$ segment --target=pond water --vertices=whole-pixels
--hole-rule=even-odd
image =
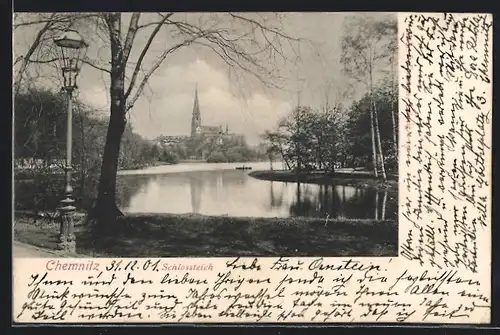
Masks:
[[[377,191],[373,189],[348,186],[303,184],[265,181],[256,179],[248,175],[249,171],[270,169],[269,163],[259,162],[257,163],[226,163],[220,164],[198,163],[183,163],[175,165],[152,167],[140,170],[120,171],[118,188],[127,188],[119,191],[123,212],[137,213],[141,212],[156,213],[196,213],[208,215],[218,215],[264,217],[279,217],[298,216],[365,219],[398,219],[397,191]],[[235,170],[235,166],[251,166],[252,170]],[[281,164],[273,163],[273,169],[282,169]]]

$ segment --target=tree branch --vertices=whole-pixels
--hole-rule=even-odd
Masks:
[[[24,22],[18,23],[13,25],[14,30],[20,27],[33,25],[45,23],[44,24],[50,23],[53,21],[50,19],[41,19],[43,20],[39,20]]]
[[[23,58],[20,69],[17,74],[17,78],[15,79],[14,90],[15,95],[19,90],[21,83],[23,75],[27,68],[29,60],[39,45],[42,38],[45,33],[49,30],[53,23],[52,19],[57,13],[52,13],[48,20],[42,29],[38,31],[34,41],[26,54]]]
[[[157,13],[162,17],[162,20],[153,22],[151,22],[141,25],[138,26],[137,29],[142,29],[151,26],[155,26],[159,24],[163,24],[164,23],[166,19],[170,18],[174,13],[173,12],[169,12],[171,13],[167,13],[164,17],[161,13]]]
[[[286,35],[278,30],[268,27],[265,26],[258,22],[258,21],[244,17],[240,15],[230,12],[227,13],[234,18],[245,21],[252,24],[253,25],[257,26],[264,31],[268,31],[273,33],[281,37],[290,40],[299,41],[303,40],[300,38],[294,38],[290,36]]]
[[[125,99],[127,99],[131,93],[132,90],[135,84],[136,79],[139,72],[142,66],[142,63],[154,39],[164,23],[169,17],[173,15],[173,13],[170,13],[163,17],[163,18],[156,26],[154,30],[149,37],[147,42],[140,54],[139,58],[136,65],[128,88],[125,94]]]
[[[138,24],[139,19],[141,15],[140,13],[134,12],[130,20],[129,27],[126,38],[124,43],[123,52],[123,56],[122,60],[124,64],[126,64],[132,48],[135,37],[137,32]]]
[[[86,57],[86,58],[82,60],[82,62],[96,69],[107,73],[111,73],[111,70],[109,69],[104,68],[99,66],[95,64],[89,59],[91,58]]]
[[[58,58],[50,58],[52,59],[44,60],[31,60],[33,59],[28,60],[29,63],[33,63],[46,64],[58,61],[60,59]]]
[[[253,53],[246,49],[242,46],[239,39],[233,39],[225,37],[223,33],[227,31],[223,29],[200,29],[200,28],[185,22],[181,22],[169,21],[169,24],[174,24],[182,33],[191,36],[205,35],[203,36],[208,43],[201,41],[196,41],[195,43],[209,48],[215,53],[230,67],[237,67],[246,72],[251,74],[264,84],[277,88],[277,85],[270,85],[262,76],[262,74],[269,75],[271,74],[259,61],[255,56],[262,53],[270,47],[271,51],[274,47],[277,53],[283,55],[275,46],[269,46],[273,42],[265,35],[264,39],[267,43],[267,47],[261,48],[256,52]],[[255,71],[242,63],[247,63],[256,68]],[[274,31],[273,29],[269,29],[259,24],[265,31]],[[257,22],[250,19],[248,22]],[[252,25],[254,31],[256,25]],[[287,36],[283,34],[279,36]],[[246,36],[246,33],[241,36]],[[238,19],[240,16],[236,16]]]
[[[152,67],[144,77],[141,82],[136,92],[133,97],[127,105],[126,110],[129,111],[134,105],[139,98],[147,83],[149,79],[158,68],[168,55],[172,53],[182,47],[191,44],[195,39],[194,37],[193,39],[184,41],[163,52],[162,54]]]
[[[120,27],[120,23],[116,21],[120,21],[120,16],[121,14],[112,13],[105,13],[104,15],[104,19],[107,26],[110,39],[111,48],[115,47],[119,49],[120,50],[122,50],[122,46],[120,33],[118,28]],[[111,61],[114,62],[113,58]]]
[[[40,14],[42,18],[38,20],[34,20],[25,22],[14,23],[13,26],[14,30],[18,28],[28,26],[40,24],[44,23],[45,24],[50,23],[54,26],[57,24],[63,24],[62,30],[64,28],[64,24],[70,24],[74,22],[78,19],[79,20],[87,18],[91,18],[99,16],[100,14],[93,13],[89,14],[77,13],[79,14],[72,13],[68,15],[68,13],[51,13],[48,18],[42,17],[46,14]],[[67,25],[66,28],[70,28]]]

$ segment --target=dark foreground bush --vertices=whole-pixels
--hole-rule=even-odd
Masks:
[[[28,179],[14,179],[14,202],[16,210],[38,212],[53,212],[59,207],[61,199],[65,196],[63,191],[65,183],[63,174],[32,174]],[[93,175],[87,176],[83,183],[78,174],[75,174],[72,182],[75,205],[79,210],[89,211],[94,207],[97,195],[98,180],[98,176]],[[140,187],[141,183],[137,181],[135,182],[125,178],[117,177],[117,187],[116,198],[118,206],[122,208],[127,207],[132,196]]]
[[[24,179],[14,180],[14,202],[16,210],[30,210],[34,212],[47,211],[53,211],[57,209],[64,194],[63,190],[65,184],[64,175],[60,174],[35,174],[29,179]],[[72,182],[73,190],[73,196],[77,207],[86,210],[91,208],[94,203],[98,180],[94,177],[86,179],[84,183],[75,175]]]

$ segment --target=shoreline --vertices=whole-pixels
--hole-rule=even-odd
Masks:
[[[382,190],[398,190],[398,181],[396,176],[390,175],[386,181],[375,179],[370,173],[350,172],[337,172],[333,175],[325,175],[324,173],[312,172],[302,172],[298,174],[292,171],[286,170],[261,170],[249,172],[249,176],[261,180],[281,182],[316,184],[317,185],[331,185],[352,186],[362,188],[374,188]]]
[[[167,166],[174,166],[182,164],[194,164],[192,165],[201,164],[211,165],[224,164],[240,164],[244,165],[247,164],[262,163],[266,161],[231,162],[218,162],[220,163],[202,161],[190,160],[182,160],[175,163],[161,162],[147,163],[149,164],[131,166],[126,168],[120,168],[116,171],[119,175],[124,173],[131,172],[135,172],[141,170],[158,167]],[[32,180],[32,177],[35,172],[35,169],[23,168],[14,168],[13,174],[15,181],[19,181]],[[57,169],[53,171],[46,174],[57,177],[64,177],[65,173],[61,169]],[[72,173],[74,178],[79,175],[79,171],[75,169]],[[95,172],[94,176],[98,176],[100,172]]]

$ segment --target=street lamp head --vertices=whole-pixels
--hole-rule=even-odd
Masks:
[[[84,40],[78,33],[77,31],[73,30],[66,30],[58,37],[54,38],[54,41],[57,46],[64,48],[79,49],[87,47],[87,43]]]
[[[88,45],[76,30],[66,30],[58,37],[54,38],[54,44],[58,47],[60,55],[59,56],[59,63],[62,71],[64,88],[69,91],[76,88],[76,80],[81,68],[82,62],[85,56]]]

